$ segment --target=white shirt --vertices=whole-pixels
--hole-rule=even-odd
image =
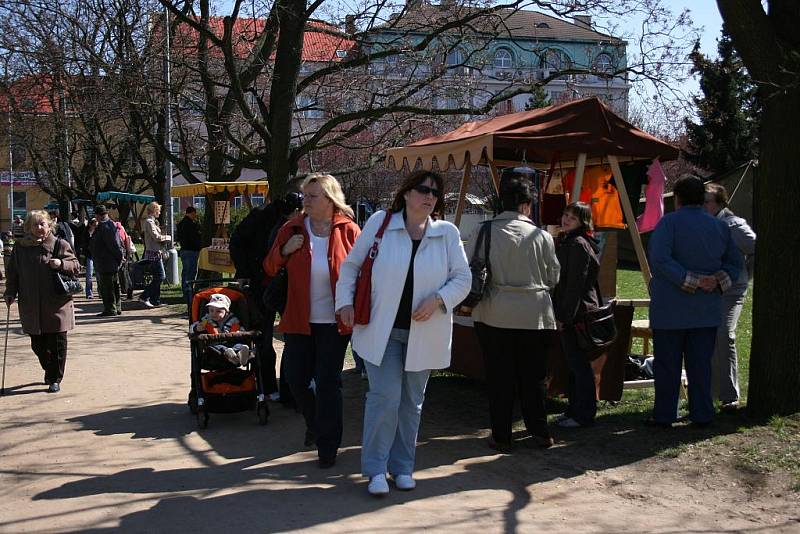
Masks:
[[[309,322],[316,324],[332,324],[336,322],[334,310],[334,301],[332,291],[328,258],[329,237],[317,237],[312,231],[309,218],[305,217],[306,229],[311,240],[310,245],[312,255],[310,283],[310,311]]]

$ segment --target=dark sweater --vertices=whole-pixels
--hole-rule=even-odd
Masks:
[[[572,324],[576,317],[588,310],[596,308],[601,303],[595,287],[599,271],[599,248],[596,240],[590,236],[580,233],[569,233],[558,239],[556,246],[556,253],[560,266],[560,278],[553,294],[554,309],[556,320],[564,324]]]

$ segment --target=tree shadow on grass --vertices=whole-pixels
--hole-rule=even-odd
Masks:
[[[233,461],[220,465],[207,459],[209,452],[192,450],[184,439],[195,430],[194,421],[183,404],[171,403],[117,409],[69,420],[98,435],[131,434],[133,439],[175,439],[200,461],[203,466],[163,470],[149,466],[73,481],[34,496],[35,500],[72,499],[107,493],[161,495],[154,507],[123,516],[119,527],[133,531],[208,531],[230,528],[230,510],[236,510],[236,524],[259,525],[259,530],[274,531],[311,528],[394,505],[475,490],[494,490],[508,493],[503,512],[505,533],[517,531],[520,512],[536,501],[536,483],[579,476],[588,471],[601,471],[641,461],[675,447],[734,432],[749,423],[741,416],[719,417],[716,425],[705,429],[677,428],[672,430],[654,429],[640,425],[644,414],[636,411],[602,417],[594,427],[570,431],[554,429],[559,444],[546,451],[519,446],[511,455],[500,455],[486,447],[487,408],[482,385],[454,375],[433,376],[429,384],[417,455],[417,472],[422,476],[416,491],[405,493],[393,491],[388,499],[376,500],[365,494],[366,482],[358,476],[365,383],[354,375],[345,376],[345,436],[335,468],[321,471],[316,464],[316,454],[300,444],[304,426],[300,415],[275,407],[268,427],[255,426],[251,413],[212,417],[210,428],[200,432],[215,453]],[[460,522],[486,515],[486,510],[466,507],[459,512]],[[175,496],[174,492],[192,492],[188,495]],[[432,526],[428,523],[407,528]],[[220,496],[219,491],[235,492]]]

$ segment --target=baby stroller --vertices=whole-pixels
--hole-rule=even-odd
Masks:
[[[259,423],[263,425],[267,423],[269,413],[260,372],[260,356],[254,345],[261,335],[261,331],[249,330],[251,324],[246,295],[236,286],[221,287],[217,286],[199,290],[193,294],[190,324],[200,319],[206,311],[206,306],[212,294],[221,293],[231,299],[231,312],[238,317],[243,329],[237,332],[217,334],[189,333],[191,356],[191,389],[188,402],[190,411],[196,415],[198,428],[207,428],[210,413],[230,413],[250,410],[255,408]],[[216,344],[232,344],[235,343],[249,345],[251,357],[244,368],[232,363],[213,350],[210,346]],[[208,283],[204,279],[198,283]]]
[[[128,260],[126,265],[129,282],[127,286],[127,299],[132,300],[134,290],[143,290],[151,284],[152,276],[150,268],[151,262],[146,260],[140,260],[137,252]]]

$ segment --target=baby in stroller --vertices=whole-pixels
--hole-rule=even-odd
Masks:
[[[207,306],[207,313],[190,326],[190,333],[201,334],[217,334],[237,332],[240,330],[240,320],[230,311],[231,301],[229,297],[220,293],[215,293],[210,296]],[[250,348],[246,344],[237,343],[231,346],[227,346],[223,344],[216,344],[208,346],[208,350],[212,351],[237,366],[245,366],[250,359]]]

